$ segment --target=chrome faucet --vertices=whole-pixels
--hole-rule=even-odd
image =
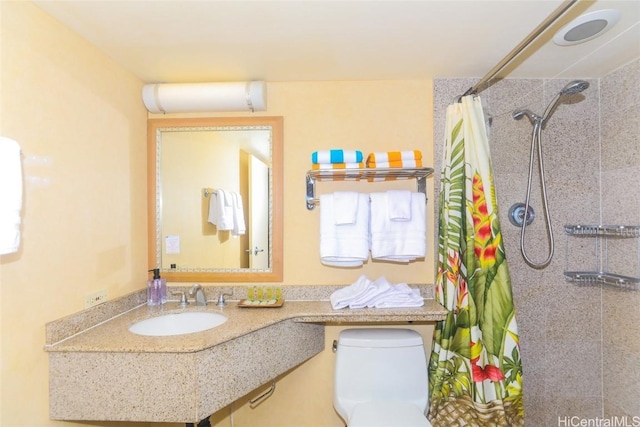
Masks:
[[[227,302],[226,302],[224,297],[227,296],[232,296],[232,293],[229,293],[221,292],[219,297],[218,299],[217,306],[219,307],[223,307],[227,305]]]
[[[186,308],[189,304],[187,297],[184,291],[171,291],[172,295],[176,296],[180,296],[180,300],[178,303],[178,307],[182,308]]]
[[[194,284],[189,293],[190,297],[195,295],[195,301],[197,306],[206,306],[207,304],[206,296],[204,290],[200,284]]]

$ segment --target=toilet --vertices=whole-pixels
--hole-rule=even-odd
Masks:
[[[374,328],[364,329],[345,329],[340,333],[337,346],[334,377],[334,408],[346,423],[348,427],[427,427],[432,426],[424,414],[428,406],[429,396],[427,364],[422,336],[418,332],[408,329]]]

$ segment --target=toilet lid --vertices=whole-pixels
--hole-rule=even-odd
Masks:
[[[367,402],[356,405],[349,420],[348,427],[387,427],[391,426],[398,427],[431,427],[431,424],[417,406],[413,404],[405,402]]]

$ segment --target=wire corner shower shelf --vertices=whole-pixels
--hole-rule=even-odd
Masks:
[[[564,229],[567,240],[567,258],[569,251],[569,237],[595,238],[595,252],[597,268],[593,270],[569,270],[568,265],[568,257],[565,261],[566,266],[564,274],[566,281],[582,285],[606,285],[628,290],[640,290],[640,272],[634,276],[623,275],[610,272],[608,268],[608,245],[610,240],[628,239],[635,238],[638,242],[637,256],[638,270],[640,270],[640,226],[618,225],[565,225]]]

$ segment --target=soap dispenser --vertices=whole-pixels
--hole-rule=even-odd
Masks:
[[[160,277],[160,269],[156,268],[148,271],[153,273],[153,278],[148,281],[147,294],[147,305],[151,306],[158,305],[166,303],[167,288],[166,287],[166,279]]]

